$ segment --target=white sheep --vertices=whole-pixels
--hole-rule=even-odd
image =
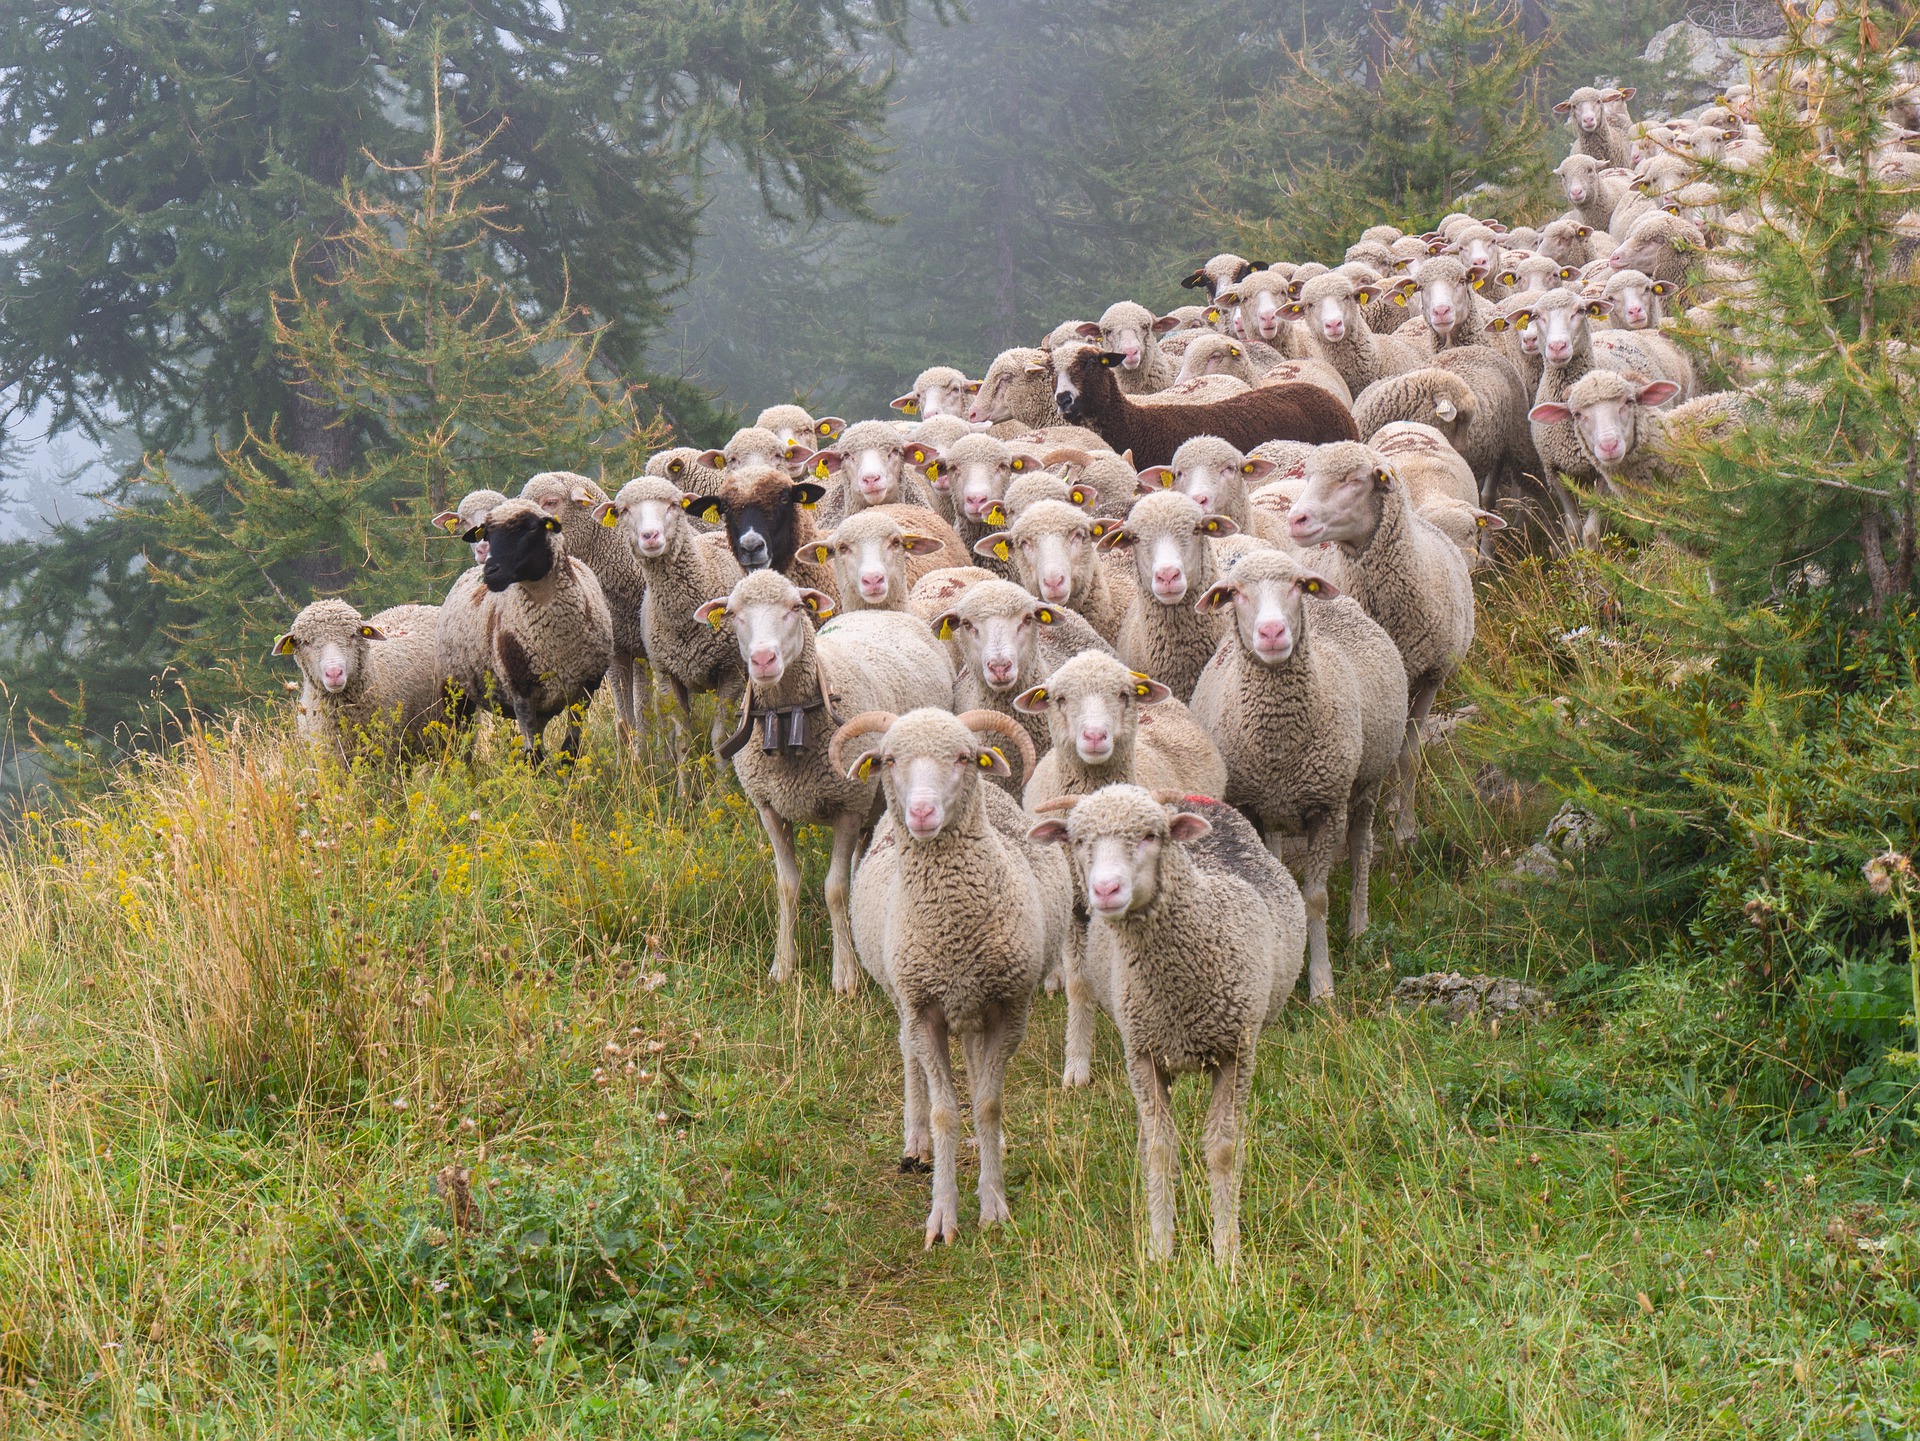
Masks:
[[[435,654],[439,606],[403,604],[364,618],[353,606],[341,599],[323,599],[303,607],[288,631],[275,638],[271,654],[293,657],[302,675],[295,729],[305,740],[330,742],[342,759],[369,750],[396,757],[419,753],[431,743],[434,726],[444,735],[449,721],[445,691]]]

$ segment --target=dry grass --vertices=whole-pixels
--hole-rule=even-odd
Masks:
[[[1393,972],[1440,966],[1558,973],[1605,945],[1556,928],[1557,896],[1502,892],[1479,877],[1539,821],[1522,796],[1481,800],[1460,773],[1427,787],[1429,838],[1378,873],[1378,933],[1345,953],[1337,1015],[1294,1014],[1263,1048],[1244,1198],[1246,1256],[1232,1279],[1206,1257],[1202,1167],[1186,1152],[1176,1261],[1156,1268],[1138,1248],[1132,1110],[1106,1029],[1090,1093],[1059,1090],[1060,1002],[1048,1000],[1008,1085],[1012,1228],[922,1252],[926,1178],[899,1175],[893,1020],[875,991],[836,1000],[824,985],[823,917],[810,899],[811,964],[801,985],[778,991],[765,980],[771,887],[759,829],[729,786],[675,786],[665,764],[534,777],[499,758],[400,775],[322,773],[273,733],[244,723],[141,767],[89,808],[33,827],[0,862],[0,1002],[7,1104],[0,1168],[0,1418],[18,1435],[878,1437],[1731,1436],[1902,1434],[1913,1408],[1912,1223],[1904,1159],[1780,1145],[1740,1096],[1702,1088],[1692,1057],[1669,1049],[1701,1004],[1700,978],[1652,968],[1601,1026],[1565,1018],[1496,1033],[1399,1017],[1381,1003]],[[470,1229],[441,1173],[471,1171]],[[1188,1146],[1198,1134],[1199,1092],[1176,1093]]]

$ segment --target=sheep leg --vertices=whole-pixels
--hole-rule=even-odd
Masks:
[[[1005,1193],[1003,1107],[1005,1074],[1011,1058],[1025,1031],[1026,1015],[1023,1007],[1017,1015],[1002,1006],[990,1015],[985,1030],[964,1036],[980,1168],[978,1191],[981,1227],[1012,1220]]]
[[[921,1009],[914,1030],[915,1048],[929,1092],[934,1173],[931,1207],[925,1230],[925,1247],[929,1249],[940,1239],[951,1245],[958,1237],[957,1153],[959,1137],[958,1101],[953,1080],[947,1017],[937,1005]]]
[[[1096,1018],[1096,1003],[1090,980],[1086,974],[1088,937],[1085,923],[1079,919],[1077,906],[1076,914],[1069,927],[1062,965],[1067,1002],[1063,1087],[1072,1088],[1090,1085],[1091,1052]]]
[[[1413,693],[1402,751],[1395,768],[1393,789],[1394,839],[1397,846],[1408,846],[1417,836],[1416,792],[1422,757],[1424,723],[1429,715],[1440,684],[1438,677],[1421,682]]]
[[[1249,1026],[1233,1058],[1214,1069],[1212,1097],[1205,1129],[1205,1154],[1208,1167],[1213,1217],[1213,1244],[1216,1263],[1233,1267],[1239,1240],[1238,1212],[1242,1130],[1252,1087],[1257,1032]]]
[[[622,746],[631,748],[635,742],[634,711],[635,707],[633,666],[631,657],[616,648],[610,662],[606,678],[610,682],[615,711],[615,736]]]
[[[1330,1004],[1334,989],[1330,963],[1327,927],[1328,885],[1338,839],[1346,820],[1344,816],[1329,812],[1308,823],[1306,853],[1301,870],[1301,884],[1307,919],[1309,1000],[1313,1004]],[[1284,864],[1281,836],[1276,832],[1267,837],[1270,852]]]
[[[836,993],[850,995],[858,989],[861,973],[853,940],[848,904],[854,855],[863,825],[863,817],[850,812],[840,812],[834,817],[831,856],[825,883],[825,896],[832,932],[832,985]]]
[[[566,722],[559,754],[561,769],[570,768],[577,758],[590,700],[572,702],[566,709]]]
[[[772,846],[778,893],[778,914],[775,959],[769,975],[776,983],[783,983],[793,978],[797,959],[796,943],[794,938],[798,903],[801,886],[801,869],[796,855],[793,827],[769,807],[762,805],[757,808],[760,820]]]
[[[919,1059],[914,1043],[912,1019],[903,1012],[900,1017],[899,1044],[904,1068],[903,1151],[900,1169],[904,1173],[930,1168],[933,1154],[929,1128],[929,1092],[926,1072]]]
[[[1562,520],[1569,551],[1580,549],[1583,524],[1580,510],[1567,485],[1565,477],[1551,466],[1544,466],[1548,473],[1547,489],[1561,512]]]
[[[522,739],[524,757],[530,766],[538,766],[543,758],[543,736],[544,726],[529,701],[513,696],[512,701],[512,712]]]
[[[1177,1148],[1171,1111],[1168,1077],[1146,1056],[1130,1049],[1126,1060],[1128,1079],[1138,1110],[1140,1162],[1146,1186],[1151,1252],[1156,1259],[1169,1259],[1173,1251],[1174,1209],[1172,1190]]]
[[[1376,785],[1351,798],[1347,825],[1347,839],[1350,879],[1349,937],[1364,934],[1369,925],[1369,899],[1370,865],[1373,847],[1372,829],[1379,791]]]

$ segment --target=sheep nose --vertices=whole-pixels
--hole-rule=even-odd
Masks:
[[[1566,359],[1570,352],[1570,344],[1565,341],[1549,341],[1546,347],[1547,355],[1554,359]]]
[[[1164,566],[1156,569],[1153,576],[1155,587],[1171,590],[1184,588],[1184,572],[1179,566]]]
[[[658,547],[663,544],[664,538],[663,532],[658,529],[644,529],[637,535],[641,547],[650,549]]]
[[[1609,255],[1608,262],[1609,267],[1615,269],[1624,269],[1627,263],[1625,256],[1619,251]]]
[[[1110,732],[1105,726],[1083,726],[1080,733],[1080,741],[1083,748],[1097,752],[1105,750],[1110,744]]]
[[[1336,341],[1342,338],[1344,331],[1344,321],[1329,321],[1323,323],[1323,331],[1328,339]]]
[[[779,657],[778,650],[770,646],[755,646],[749,652],[748,660],[750,668],[757,674],[769,674],[778,667]]]
[[[1617,438],[1610,437],[1599,440],[1597,448],[1603,458],[1612,459],[1617,457],[1621,450],[1621,443]]]
[[[1093,898],[1098,906],[1103,909],[1116,909],[1122,899],[1123,885],[1119,879],[1111,877],[1101,877],[1090,882],[1090,890]]]
[[[937,808],[932,800],[925,798],[914,798],[907,807],[907,813],[910,829],[920,833],[929,830],[937,826],[938,816]]]
[[[1644,310],[1638,307],[1629,307],[1626,313],[1627,319],[1632,322],[1639,322],[1645,319],[1645,314]]]
[[[344,667],[336,664],[323,667],[323,680],[329,686],[336,687],[344,683],[345,675]]]
[[[1056,575],[1046,575],[1041,578],[1039,583],[1044,599],[1055,601],[1063,600],[1070,589],[1070,582],[1068,578]]]
[[[887,577],[884,571],[862,571],[859,577],[859,584],[862,594],[869,597],[884,594],[887,588]]]
[[[1128,347],[1123,350],[1123,366],[1130,369],[1139,366],[1141,353],[1138,347]]]
[[[984,671],[989,682],[997,686],[1005,685],[1013,679],[1015,672],[1014,662],[1006,659],[993,659],[984,662]]]
[[[1260,647],[1265,650],[1277,650],[1286,644],[1288,637],[1288,629],[1286,623],[1280,620],[1264,620],[1259,623],[1256,629],[1256,637]]]
[[[1203,490],[1196,489],[1188,492],[1189,496],[1204,514],[1211,512],[1212,498],[1211,493]]]
[[[1449,325],[1453,318],[1453,310],[1450,304],[1436,304],[1432,308],[1432,316],[1435,323],[1441,326]]]

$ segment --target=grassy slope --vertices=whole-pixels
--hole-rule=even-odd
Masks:
[[[899,1174],[895,1025],[877,990],[840,1001],[825,988],[817,855],[809,886],[807,977],[783,992],[765,981],[771,878],[758,828],[730,788],[678,799],[662,771],[537,778],[496,762],[400,777],[321,777],[274,736],[245,731],[130,774],[110,799],[0,859],[5,1121],[0,1153],[0,1416],[10,1434],[274,1436],[1661,1436],[1896,1434],[1920,1408],[1911,1326],[1887,1277],[1914,1285],[1909,1158],[1782,1146],[1701,1058],[1751,1043],[1739,1003],[1688,972],[1654,966],[1596,1022],[1565,1018],[1492,1031],[1399,1017],[1381,1003],[1395,970],[1557,968],[1551,890],[1504,894],[1472,880],[1478,861],[1537,835],[1540,815],[1487,808],[1442,758],[1421,849],[1378,869],[1375,935],[1338,951],[1343,1004],[1327,1018],[1296,1011],[1263,1045],[1243,1204],[1246,1251],[1231,1281],[1206,1258],[1198,1085],[1185,1083],[1180,1252],[1171,1267],[1145,1265],[1137,1245],[1133,1110],[1104,1024],[1091,1093],[1058,1089],[1062,1002],[1048,998],[1008,1086],[1012,1230],[922,1253],[926,1178]],[[463,1237],[439,1171],[468,1165],[480,1219]]]

